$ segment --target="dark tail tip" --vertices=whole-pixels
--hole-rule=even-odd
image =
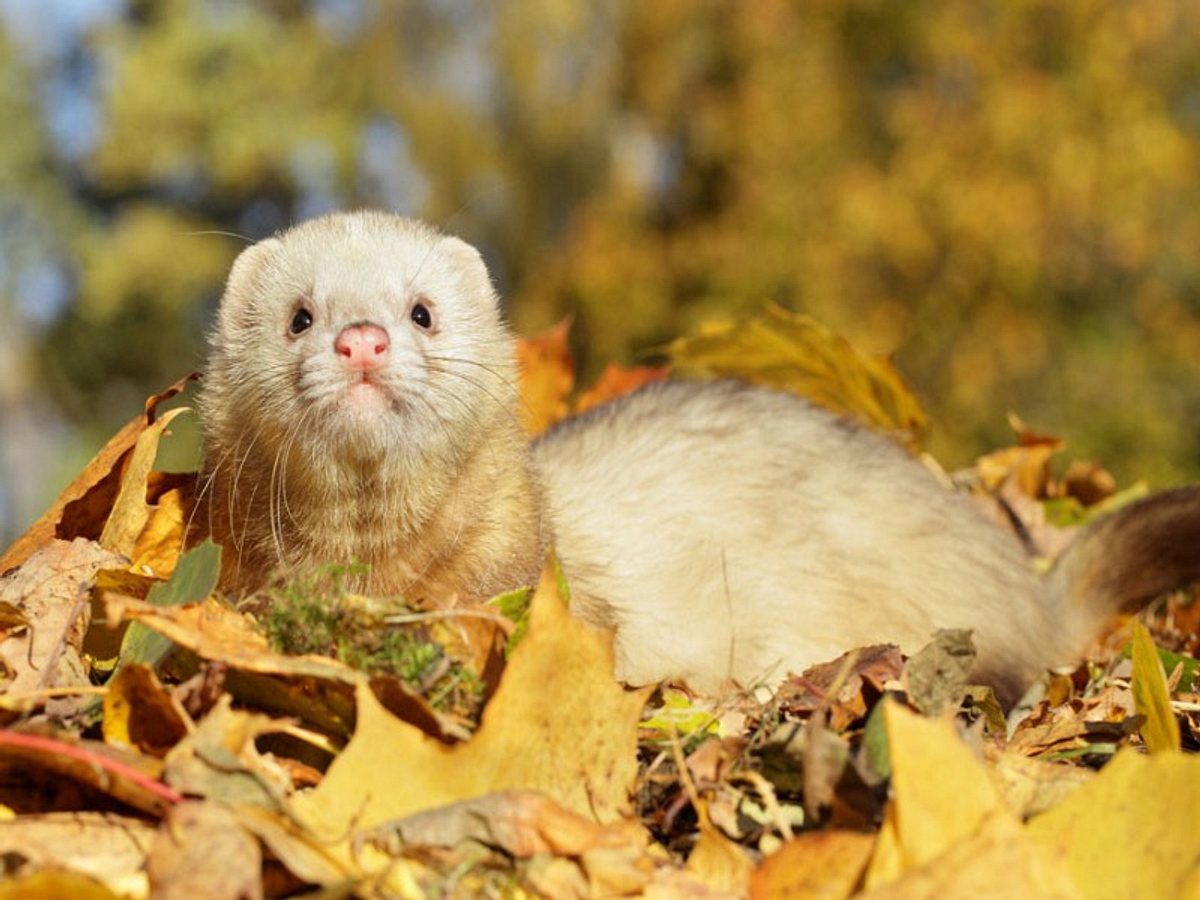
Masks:
[[[1137,609],[1160,594],[1200,580],[1200,485],[1191,485],[1159,493],[1119,509],[1089,526],[1061,557],[1050,574],[1052,589],[1061,602],[1097,622],[1117,612]]]

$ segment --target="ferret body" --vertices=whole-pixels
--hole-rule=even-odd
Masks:
[[[703,692],[766,683],[864,644],[891,642],[914,652],[940,627],[971,628],[979,650],[977,675],[1011,702],[1042,667],[1070,660],[1109,612],[1200,575],[1200,489],[1186,488],[1133,505],[1088,531],[1049,578],[1038,577],[1017,539],[984,519],[967,499],[943,488],[922,465],[890,441],[793,396],[733,382],[656,384],[559,426],[530,447],[517,425],[514,350],[483,263],[470,246],[399,217],[359,212],[315,220],[246,250],[235,264],[221,307],[202,404],[208,437],[212,532],[226,545],[225,587],[244,590],[258,585],[269,571],[359,560],[371,566],[365,589],[423,601],[478,600],[532,580],[551,537],[571,586],[573,613],[615,631],[617,677],[636,684],[676,678]]]

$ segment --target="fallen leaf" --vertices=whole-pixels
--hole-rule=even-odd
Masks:
[[[1056,806],[1081,787],[1089,783],[1095,776],[1094,772],[1086,768],[1036,759],[1006,750],[1002,752],[993,751],[988,754],[987,772],[1006,807],[1022,819],[1042,813]]]
[[[238,820],[243,827],[255,834],[293,875],[302,881],[326,887],[341,886],[351,881],[354,876],[353,868],[330,853],[324,843],[301,828],[286,815],[281,815],[259,806],[242,804],[235,807]]]
[[[574,384],[574,363],[568,347],[568,337],[572,321],[568,318],[539,335],[520,339],[516,347],[520,369],[520,412],[522,421],[529,435],[537,435],[565,417],[569,409],[567,399]]]
[[[150,667],[136,664],[124,667],[109,681],[103,700],[103,735],[107,743],[125,746],[156,756],[163,756],[187,734],[191,726],[189,718],[173,695],[165,689]]]
[[[767,900],[783,897],[799,900],[841,900],[853,895],[862,878],[876,841],[874,834],[840,830],[826,830],[805,833],[785,843],[781,848],[764,859],[751,877],[750,892],[751,900]]]
[[[18,612],[29,624],[27,628],[10,629],[0,642],[0,659],[11,678],[5,686],[5,693],[13,698],[27,692],[64,687],[91,687],[80,649],[91,617],[91,588],[100,569],[121,564],[120,558],[84,538],[69,542],[54,540],[35,551],[20,568],[0,580],[0,600]]]
[[[1029,821],[1028,834],[1065,860],[1084,894],[1091,898],[1144,898],[1197,896],[1200,881],[1200,757],[1165,751],[1147,756],[1128,749],[1120,751],[1097,777],[1048,812]]]
[[[892,796],[866,877],[867,897],[922,898],[971,895],[1070,898],[1079,896],[1070,874],[1053,855],[1024,833],[1017,819],[1003,806],[981,762],[957,734],[950,719],[925,719],[890,701],[885,701],[884,713],[892,770]]]
[[[197,897],[236,900],[262,898],[261,872],[262,856],[258,841],[242,827],[235,812],[221,804],[207,801],[188,801],[172,808],[157,833],[148,855],[146,870],[155,900],[190,900]]]
[[[715,827],[702,822],[699,829],[699,836],[686,862],[686,870],[694,875],[707,887],[741,897],[748,891],[754,864],[743,848],[723,835]]]
[[[387,847],[393,855],[412,845],[451,847],[466,841],[474,841],[523,859],[540,854],[579,857],[591,850],[635,845],[639,852],[645,847],[645,832],[631,820],[607,826],[565,809],[542,793],[526,790],[508,790],[472,798],[421,812],[387,823],[360,837],[360,842],[369,841]]]
[[[1082,900],[1087,895],[1080,892],[1069,872],[1060,862],[1026,834],[1011,817],[995,815],[983,819],[976,831],[949,845],[938,856],[924,864],[908,871],[898,880],[858,895],[863,900],[935,900],[972,897],[1053,900]]]
[[[651,714],[639,724],[645,739],[670,741],[703,733],[715,735],[720,734],[720,722],[711,709],[704,708],[703,701],[691,697],[682,690],[667,687],[661,690],[662,704],[652,710],[647,709]]]
[[[926,418],[917,398],[888,360],[861,355],[846,340],[810,318],[770,305],[763,316],[733,325],[709,325],[694,337],[676,339],[666,349],[676,367],[709,377],[734,377],[782,390],[793,391],[832,411],[850,416],[896,437],[912,449],[920,449],[927,430]]]
[[[8,821],[0,821],[0,857],[10,861],[21,860],[18,868],[5,867],[5,889],[12,883],[9,879],[51,869],[86,876],[119,896],[146,896],[147,882],[144,869],[146,855],[154,839],[154,826],[136,818],[96,812],[74,812],[24,816]],[[80,895],[60,884],[56,887],[64,892],[42,896],[75,897]],[[35,892],[17,894],[0,889],[0,896],[38,897]]]
[[[176,488],[164,493],[159,497],[157,503],[151,506],[149,519],[137,539],[132,551],[131,569],[161,578],[170,578],[182,552],[187,516],[191,508],[191,498],[185,498],[184,489]]]
[[[1111,695],[1102,694],[1086,699],[1076,698],[1058,707],[1051,707],[1045,700],[1018,724],[1008,742],[1008,750],[1030,756],[1071,753],[1111,753],[1106,747],[1122,740],[1137,729],[1138,720],[1128,711],[1113,703]]]
[[[285,769],[259,752],[254,741],[262,735],[284,730],[286,724],[264,715],[233,709],[227,694],[197,725],[195,730],[173,747],[164,760],[164,780],[182,794],[225,802],[232,805],[252,805],[275,811],[283,809],[285,796],[292,786]]]
[[[1068,496],[1078,500],[1083,507],[1091,507],[1105,500],[1115,494],[1117,490],[1116,480],[1110,472],[1094,461],[1073,460],[1069,465],[1061,480],[1063,492]]]
[[[1012,483],[1024,496],[1035,499],[1041,499],[1047,496],[1050,477],[1049,460],[1064,447],[1064,442],[1060,438],[1046,437],[1036,441],[991,452],[976,461],[976,469],[985,487],[996,493],[1005,482]]]
[[[1150,753],[1177,751],[1181,748],[1180,729],[1170,702],[1170,695],[1163,666],[1153,640],[1145,626],[1135,620],[1132,631],[1132,650],[1133,672],[1131,684],[1136,711],[1146,719],[1139,729]]]
[[[959,738],[950,721],[925,719],[890,700],[884,700],[883,714],[889,748],[892,784],[891,795],[879,841],[867,875],[866,887],[874,888],[895,880],[903,873],[929,863],[955,843],[973,835],[988,817],[1003,813],[1000,802],[978,758]]]
[[[144,890],[140,893],[115,892],[97,879],[71,871],[51,869],[37,872],[27,876],[20,876],[0,881],[0,900],[58,900],[67,896],[73,900],[125,900],[129,896],[144,896]]]
[[[649,690],[627,691],[613,679],[611,638],[571,617],[560,594],[554,566],[548,564],[532,601],[529,631],[512,656],[497,691],[484,710],[480,728],[468,742],[449,748],[385,712],[369,689],[358,687],[358,728],[317,789],[294,799],[296,818],[316,833],[340,837],[427,809],[514,787],[542,791],[568,810],[608,823],[626,815],[637,770],[636,755],[637,722]]]
[[[651,382],[666,378],[670,370],[670,366],[646,367],[623,367],[613,362],[609,362],[593,386],[579,395],[575,403],[573,413],[579,414],[599,405],[631,392]]]
[[[116,799],[134,808],[153,814],[159,814],[182,799],[178,793],[159,781],[163,766],[159,759],[89,740],[24,733],[11,730],[0,730],[0,784],[29,785],[34,771],[50,772],[57,780],[65,776],[79,784]]]
[[[20,565],[38,549],[54,538],[66,540],[82,537],[94,540],[98,539],[112,508],[120,486],[122,467],[140,434],[155,422],[158,406],[181,392],[190,381],[198,377],[194,372],[161,392],[147,399],[143,413],[135,418],[114,435],[85,468],[63,491],[49,510],[0,556],[0,576]]]
[[[154,509],[147,501],[147,486],[157,455],[159,441],[172,420],[185,410],[174,409],[166,412],[160,419],[148,426],[138,435],[121,477],[120,487],[99,540],[102,546],[128,558],[133,558],[140,537],[150,521]]]
[[[792,715],[804,717],[822,707],[828,710],[830,728],[840,733],[867,714],[869,708],[883,693],[887,684],[900,678],[904,668],[904,657],[896,645],[876,645],[852,651],[830,662],[812,666],[801,674],[790,676],[776,693],[776,701],[781,709]],[[852,666],[845,670],[848,659]],[[836,694],[829,693],[836,687]]]
[[[908,662],[905,669],[909,700],[926,715],[935,716],[948,706],[957,707],[962,699],[976,656],[970,630],[958,629],[939,629],[931,642],[919,651]]]
[[[368,680],[359,672],[331,658],[315,655],[292,656],[271,652],[266,639],[242,613],[211,597],[202,603],[162,607],[112,593],[106,596],[106,617],[111,624],[131,617],[205,660],[221,663],[230,668],[225,686],[238,697],[267,710],[299,716],[317,728],[335,735],[349,734],[354,718],[354,690],[361,683],[369,683],[388,710],[440,740],[449,742],[457,732],[427,701],[407,689],[398,679],[380,676]]]

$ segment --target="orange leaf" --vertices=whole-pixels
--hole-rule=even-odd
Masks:
[[[533,337],[519,339],[517,349],[521,375],[521,419],[527,431],[532,435],[538,434],[566,416],[568,411],[567,398],[574,385],[574,363],[567,344],[571,321],[568,317],[547,331]]]
[[[575,404],[575,414],[579,413],[633,391],[647,383],[665,378],[670,370],[670,366],[625,368],[611,361],[592,387],[580,395]]]

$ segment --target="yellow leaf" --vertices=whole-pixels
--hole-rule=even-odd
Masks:
[[[752,876],[750,893],[752,900],[762,900],[784,896],[798,900],[817,898],[836,900],[851,897],[859,883],[876,842],[876,835],[842,830],[824,830],[805,833],[788,842],[764,860]]]
[[[567,415],[568,409],[567,398],[574,386],[574,364],[567,343],[571,320],[565,319],[554,327],[533,338],[520,338],[517,348],[520,371],[520,415],[527,432],[532,435],[537,435]]]
[[[927,900],[934,898],[999,898],[1051,900],[1081,900],[1084,896],[1074,882],[1069,871],[1042,846],[1025,834],[1017,821],[1010,816],[997,814],[986,817],[976,832],[948,846],[943,853],[926,863],[907,872],[898,880],[859,895],[864,900]]]
[[[695,336],[676,340],[666,348],[676,366],[705,376],[734,377],[803,395],[818,405],[855,418],[895,436],[912,449],[921,448],[927,427],[926,417],[914,394],[888,360],[861,355],[844,339],[808,317],[771,305],[764,316],[734,325],[708,325]]]
[[[357,689],[357,726],[353,738],[315,790],[294,800],[297,819],[315,832],[340,836],[426,809],[513,787],[540,790],[567,809],[602,822],[613,822],[629,811],[629,796],[637,773],[636,746],[638,719],[649,690],[627,691],[613,679],[611,639],[570,616],[560,595],[553,565],[547,567],[531,603],[529,631],[514,653],[473,739],[451,748],[388,714],[365,685]]]
[[[754,866],[745,850],[718,831],[715,827],[701,823],[699,836],[686,864],[686,870],[695,875],[709,888],[736,896],[745,895]]]
[[[867,887],[875,887],[896,879],[902,872],[927,864],[955,843],[975,833],[987,817],[1003,811],[992,784],[976,755],[963,743],[948,720],[928,720],[888,700],[884,713],[892,775],[892,792],[878,846],[867,875]]]
[[[1076,791],[1059,806],[1030,821],[1026,832],[1064,859],[1088,898],[1146,898],[1196,896],[1200,883],[1200,765],[1200,757],[1175,753],[1159,753],[1148,757],[1129,749],[1119,752],[1092,782]]]
[[[1134,622],[1132,637],[1132,690],[1136,711],[1146,719],[1140,730],[1147,747],[1151,753],[1177,751],[1181,748],[1181,737],[1179,727],[1170,703],[1170,694],[1161,660],[1149,632],[1140,622]]]
[[[179,408],[166,412],[154,423],[139,434],[121,479],[120,489],[99,541],[104,548],[131,558],[135,555],[135,549],[139,537],[149,522],[153,509],[146,501],[147,483],[157,455],[159,440],[172,419],[185,410]]]
[[[892,796],[866,878],[869,897],[995,896],[1072,898],[1079,895],[1068,871],[1044,847],[1026,836],[1017,819],[1001,803],[981,761],[958,736],[950,719],[927,720],[888,700],[884,713],[892,771]]]
[[[185,527],[185,506],[181,489],[173,489],[164,493],[155,505],[148,507],[149,515],[146,524],[138,536],[133,551],[131,569],[137,573],[151,572],[159,578],[169,578],[182,551]]]

